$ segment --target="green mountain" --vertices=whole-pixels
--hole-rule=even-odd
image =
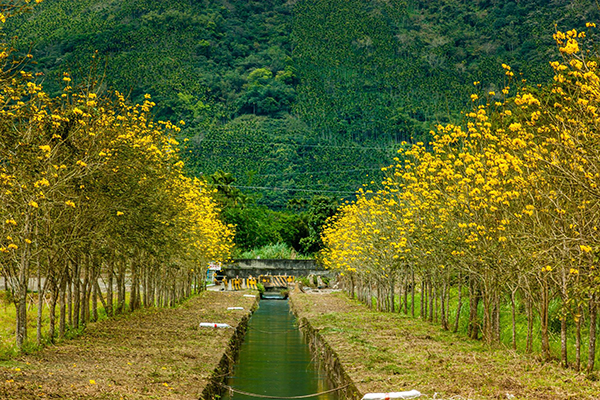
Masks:
[[[380,178],[379,168],[388,164],[402,141],[425,140],[432,125],[461,119],[461,111],[470,108],[469,94],[499,93],[507,83],[501,63],[511,64],[517,79],[526,79],[533,84],[546,82],[550,73],[548,62],[559,57],[551,35],[557,29],[580,29],[600,16],[596,3],[591,0],[532,0],[528,1],[456,0],[405,1],[395,0],[201,0],[133,0],[125,2],[106,0],[46,0],[31,12],[8,21],[4,28],[20,49],[31,49],[35,62],[28,67],[44,74],[44,85],[54,93],[60,93],[62,72],[71,72],[82,86],[97,80],[100,89],[117,89],[128,94],[134,102],[148,92],[157,103],[156,118],[186,121],[187,161],[192,173],[208,175],[220,170],[233,173],[234,185],[249,193],[255,193],[258,203],[277,209],[285,207],[291,198],[309,198],[318,193],[346,199],[363,183]]]

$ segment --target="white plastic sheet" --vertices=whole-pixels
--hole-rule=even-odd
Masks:
[[[231,328],[231,326],[225,323],[219,323],[205,322],[201,322],[199,325],[199,327],[218,328]]]
[[[401,392],[379,393],[371,393],[365,394],[362,400],[380,400],[401,399],[410,399],[417,398],[421,396],[420,392],[416,390],[412,390],[410,391]]]
[[[244,310],[244,308],[242,307],[228,307],[227,310]]]

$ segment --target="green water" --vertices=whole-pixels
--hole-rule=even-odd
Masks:
[[[261,300],[259,308],[250,319],[246,336],[240,350],[239,358],[234,367],[233,375],[228,377],[227,384],[238,390],[255,394],[286,397],[299,396],[321,392],[331,389],[325,375],[312,360],[308,347],[295,323],[296,319],[289,311],[288,302],[283,300]],[[326,400],[338,400],[337,392],[311,397],[311,399]],[[223,398],[237,400],[258,398],[236,393],[232,396],[228,393]]]

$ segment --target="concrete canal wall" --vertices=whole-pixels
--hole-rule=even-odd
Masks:
[[[250,275],[254,277],[261,275],[279,275],[304,276],[315,275],[332,277],[333,272],[325,269],[318,265],[315,260],[268,259],[237,259],[228,264],[224,265],[223,271],[226,275],[228,279],[234,278],[237,276],[241,278],[248,278]]]
[[[355,384],[345,371],[336,353],[323,337],[319,334],[318,330],[313,328],[307,318],[303,317],[297,309],[292,295],[290,298],[290,308],[298,320],[299,326],[309,346],[312,355],[320,364],[322,369],[326,372],[328,377],[331,381],[333,387],[341,388],[338,393],[340,399],[351,400],[360,400],[363,396],[357,388]]]

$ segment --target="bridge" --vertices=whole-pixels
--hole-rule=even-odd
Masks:
[[[273,275],[274,276],[293,276],[293,277],[314,275],[332,277],[334,273],[319,266],[315,260],[268,259],[237,259],[223,266],[223,272],[228,279],[232,279],[237,277],[246,279],[251,276],[253,277]]]

